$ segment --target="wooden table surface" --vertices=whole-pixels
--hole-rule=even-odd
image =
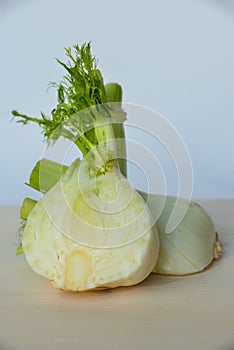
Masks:
[[[19,223],[18,214],[18,209],[13,207],[0,207],[1,233],[0,256],[0,350],[54,350],[68,350],[72,349],[87,350],[123,350],[128,349],[141,350],[234,350],[234,200],[199,201],[208,211],[215,223],[224,247],[224,254],[222,258],[214,263],[204,273],[183,277],[166,277],[151,275],[142,283],[136,286],[120,288],[108,291],[67,293],[53,289],[49,282],[32,272],[22,256],[15,257],[15,251],[17,243],[16,232]]]

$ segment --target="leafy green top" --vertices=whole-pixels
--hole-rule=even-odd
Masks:
[[[105,141],[109,138],[114,138],[111,125],[105,125],[100,132],[97,126],[97,119],[110,118],[111,114],[111,107],[105,105],[108,101],[102,76],[100,72],[97,68],[97,62],[95,57],[91,53],[91,47],[90,43],[85,43],[80,48],[77,44],[70,48],[65,49],[66,55],[69,59],[67,65],[58,59],[57,62],[65,68],[67,74],[63,77],[63,81],[60,84],[52,83],[50,85],[57,88],[57,96],[58,102],[56,107],[51,112],[50,118],[42,112],[40,118],[31,117],[14,110],[12,112],[13,116],[20,118],[17,122],[27,124],[30,122],[34,122],[41,126],[47,143],[55,142],[61,136],[74,141],[84,155],[89,152],[92,148],[101,142]],[[94,107],[86,111],[84,109],[94,106]]]

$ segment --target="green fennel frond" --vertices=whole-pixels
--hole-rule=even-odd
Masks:
[[[92,56],[90,43],[86,43],[81,46],[75,45],[71,48],[66,48],[65,51],[69,61],[65,64],[57,58],[57,62],[66,70],[66,75],[64,75],[63,80],[60,84],[52,83],[49,85],[57,88],[57,106],[51,111],[51,115],[49,116],[42,112],[40,118],[31,117],[21,113],[16,110],[11,111],[13,116],[19,118],[17,122],[25,124],[32,122],[36,123],[42,128],[42,132],[45,138],[48,143],[54,142],[61,136],[74,141],[84,154],[90,150],[91,146],[97,144],[95,133],[92,127],[95,127],[96,114],[91,111],[88,113],[80,113],[78,117],[74,117],[75,114],[87,108],[94,106],[98,109],[98,105],[108,103],[102,76],[100,72],[97,68],[97,63],[96,58]],[[108,109],[103,109],[106,113],[107,118],[109,115]]]

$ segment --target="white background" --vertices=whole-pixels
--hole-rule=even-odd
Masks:
[[[194,183],[193,198],[207,198],[234,197],[234,51],[234,7],[232,1],[203,0],[139,0],[131,1],[121,0],[115,1],[107,0],[91,1],[71,0],[61,1],[55,0],[25,1],[2,1],[0,8],[0,40],[1,44],[0,65],[0,107],[1,137],[0,158],[1,162],[0,205],[19,204],[25,196],[32,194],[24,184],[35,162],[41,157],[44,146],[39,128],[35,126],[22,126],[10,121],[11,117],[10,112],[14,107],[27,114],[38,115],[41,110],[48,112],[55,106],[55,91],[51,90],[47,91],[47,84],[51,81],[60,81],[64,72],[55,62],[54,56],[64,59],[63,47],[92,40],[92,50],[99,60],[99,67],[102,71],[106,82],[117,81],[122,85],[124,92],[123,98],[125,102],[140,104],[158,111],[172,123],[185,141],[192,160],[194,175]],[[177,180],[169,162],[165,161],[161,152],[161,161],[167,180],[168,192],[174,195],[177,191]],[[136,180],[132,171],[130,175],[133,185]],[[160,159],[160,150],[153,150]]]

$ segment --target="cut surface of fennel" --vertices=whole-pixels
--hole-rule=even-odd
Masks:
[[[159,240],[156,227],[152,216],[142,197],[134,190],[115,165],[109,167],[108,171],[98,177],[90,178],[85,160],[76,160],[61,178],[37,203],[29,214],[22,238],[22,245],[26,260],[33,270],[51,281],[56,288],[73,291],[110,288],[137,284],[146,278],[151,272],[156,263],[159,252]]]

